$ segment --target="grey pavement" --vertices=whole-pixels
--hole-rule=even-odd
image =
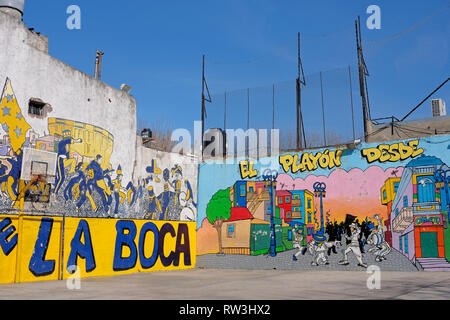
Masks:
[[[436,299],[450,299],[450,272],[403,272],[381,271],[381,289],[369,290],[366,284],[370,274],[359,271],[312,271],[290,270],[237,270],[193,269],[184,271],[167,271],[143,273],[121,276],[89,278],[81,279],[81,290],[68,290],[65,281],[54,281],[4,285],[0,285],[0,300],[13,299],[72,300],[76,299],[85,300],[97,299],[104,300],[226,300],[298,300],[321,299],[413,299],[417,300]]]
[[[348,256],[348,260],[350,264],[346,266],[340,265],[337,263],[344,258],[339,248],[336,254],[332,253],[328,256],[329,265],[312,266],[313,257],[308,253],[299,256],[298,261],[293,261],[292,256],[299,250],[294,250],[277,253],[276,258],[269,255],[252,256],[242,255],[221,255],[213,254],[198,256],[196,266],[200,268],[227,269],[254,269],[269,270],[273,269],[290,270],[310,270],[321,271],[325,270],[346,271],[365,271],[365,269],[359,266],[355,257],[351,252]],[[383,271],[418,271],[418,268],[413,264],[406,257],[393,248],[385,260],[381,262],[376,262],[374,254],[366,253],[363,256],[363,261],[368,265],[376,265]]]

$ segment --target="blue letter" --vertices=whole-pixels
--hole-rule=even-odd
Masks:
[[[10,218],[7,218],[0,222],[0,245],[5,255],[8,256],[15,247],[17,243],[18,239],[18,235],[16,233],[9,241],[7,240],[16,230],[14,226],[11,226],[5,230],[4,229],[9,226],[12,222]]]
[[[86,266],[86,272],[92,272],[96,267],[95,259],[92,245],[90,231],[89,226],[86,220],[80,220],[77,230],[71,242],[71,251],[68,259],[67,266],[67,270],[71,269],[73,272],[68,273],[73,273],[75,272],[74,268],[69,268],[73,266],[77,266],[77,260],[78,256],[83,259],[86,259],[85,268]],[[81,241],[81,238],[84,233],[84,245]]]
[[[53,224],[53,219],[49,218],[43,218],[41,221],[40,229],[39,229],[37,241],[36,240],[34,251],[29,264],[29,270],[37,277],[45,276],[49,275],[53,273],[55,269],[55,260],[50,260],[46,261],[45,258],[49,243]]]
[[[116,224],[117,235],[115,247],[115,251],[113,265],[113,270],[118,271],[127,270],[135,267],[137,260],[137,249],[134,240],[137,232],[136,227],[133,221],[125,221],[119,220]],[[126,258],[122,258],[122,249],[124,245],[128,247],[131,252],[130,257]],[[124,233],[124,230],[128,230],[127,234]]]
[[[142,268],[147,269],[153,267],[157,260],[158,256],[158,230],[156,225],[151,222],[147,222],[149,223],[144,224],[142,228],[140,233],[139,244],[139,255]],[[144,252],[145,236],[150,230],[153,234],[154,240],[154,245],[153,252],[150,258],[146,258]]]

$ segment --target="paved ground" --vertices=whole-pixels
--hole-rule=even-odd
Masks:
[[[65,281],[59,281],[6,285],[0,285],[0,299],[17,299],[70,300],[74,299],[143,300],[160,299],[177,300],[290,300],[325,299],[450,299],[450,272],[400,272],[382,271],[381,276],[381,290],[369,290],[366,285],[369,275],[365,272],[278,270],[236,270],[194,269],[185,271],[170,271],[134,274],[125,276],[90,278],[81,280],[81,290],[68,290]]]
[[[362,271],[366,270],[356,265],[359,263],[351,252],[349,256],[350,265],[346,266],[339,265],[338,263],[343,257],[338,248],[338,254],[333,253],[328,257],[329,265],[316,266],[312,266],[313,257],[308,253],[299,257],[297,262],[292,260],[293,254],[299,251],[290,251],[278,253],[276,257],[272,257],[269,255],[251,256],[237,255],[220,255],[214,254],[198,256],[196,266],[200,268],[231,269],[255,269],[270,270],[274,269],[281,270],[312,270],[319,271],[324,270],[347,271]],[[383,271],[418,271],[417,267],[409,261],[406,257],[393,248],[386,260],[380,263],[375,261],[375,255],[368,253],[364,254],[363,261],[368,265],[376,265]]]

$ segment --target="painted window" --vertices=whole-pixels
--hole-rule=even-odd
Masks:
[[[240,188],[240,194],[241,196],[245,196],[246,194],[246,190],[245,186],[242,185]]]
[[[311,228],[308,228],[307,231],[308,236],[311,236]]]
[[[403,237],[400,237],[399,246],[400,244],[400,251],[404,252],[403,251]]]
[[[436,192],[434,183],[431,176],[421,176],[417,178],[417,183],[418,201],[419,203],[428,202],[432,202],[436,201]]]
[[[399,187],[399,182],[395,182],[394,185],[394,192],[397,192]]]
[[[383,190],[383,199],[386,199],[387,198],[386,191],[387,190]]]
[[[292,241],[292,237],[293,239],[292,234],[292,230],[288,230],[288,241]]]
[[[404,208],[408,207],[408,196],[404,196],[403,199],[403,207],[406,207]]]
[[[249,190],[249,192],[254,192],[254,188],[252,187],[250,187]]]
[[[407,254],[409,253],[408,242],[408,235],[407,233],[404,237],[404,245],[405,253]]]
[[[285,203],[290,203],[290,197],[288,196],[286,197],[285,198]]]
[[[299,200],[300,198],[300,196],[298,195],[294,195],[293,199],[295,200]]]
[[[279,205],[283,204],[283,198],[282,197],[278,197],[278,203]]]
[[[307,206],[308,209],[311,209],[312,207],[312,203],[311,199],[308,199]]]
[[[395,216],[397,217],[399,214],[399,210],[397,207],[395,211]]]
[[[228,224],[227,237],[230,238],[234,238],[235,234],[235,224],[230,224],[229,226]]]
[[[286,218],[289,219],[291,219],[292,215],[292,214],[289,210],[286,214]]]

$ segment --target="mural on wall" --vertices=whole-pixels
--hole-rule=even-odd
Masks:
[[[59,118],[48,118],[48,131],[43,135],[37,134],[25,120],[13,91],[10,79],[7,79],[0,101],[0,121],[4,133],[0,143],[0,208],[4,209],[19,208],[20,200],[25,199],[25,204],[21,209],[25,211],[55,213],[78,217],[107,217],[178,221],[196,221],[196,184],[183,175],[184,166],[171,162],[159,163],[157,159],[149,159],[145,171],[137,174],[137,183],[123,180],[124,173],[120,164],[114,168],[111,163],[114,147],[114,136],[106,130],[91,124]],[[56,160],[56,171],[42,177],[44,181],[23,181],[21,188],[20,181],[24,149],[39,150],[55,154]],[[155,190],[158,185],[163,186],[163,190],[157,194]]]
[[[194,268],[196,259],[195,250],[195,222],[177,222],[157,221],[84,218],[42,217],[32,216],[11,216],[1,215],[0,220],[0,284],[36,281],[69,279],[74,275],[80,277],[105,276],[140,272],[183,269]],[[27,230],[20,234],[18,230]]]
[[[201,167],[199,181],[200,185],[207,184],[209,188],[202,188],[199,197],[199,202],[197,239],[198,265],[203,267],[226,268],[262,268],[363,270],[370,265],[377,265],[383,270],[450,270],[450,233],[447,226],[449,217],[450,181],[449,157],[450,135],[382,144],[362,144],[356,149],[332,150],[328,149],[296,154],[283,154],[275,158],[279,164],[275,186],[271,185],[265,178],[263,166],[252,160],[244,160],[230,170],[230,166],[214,164]],[[273,199],[269,196],[272,187]]]

